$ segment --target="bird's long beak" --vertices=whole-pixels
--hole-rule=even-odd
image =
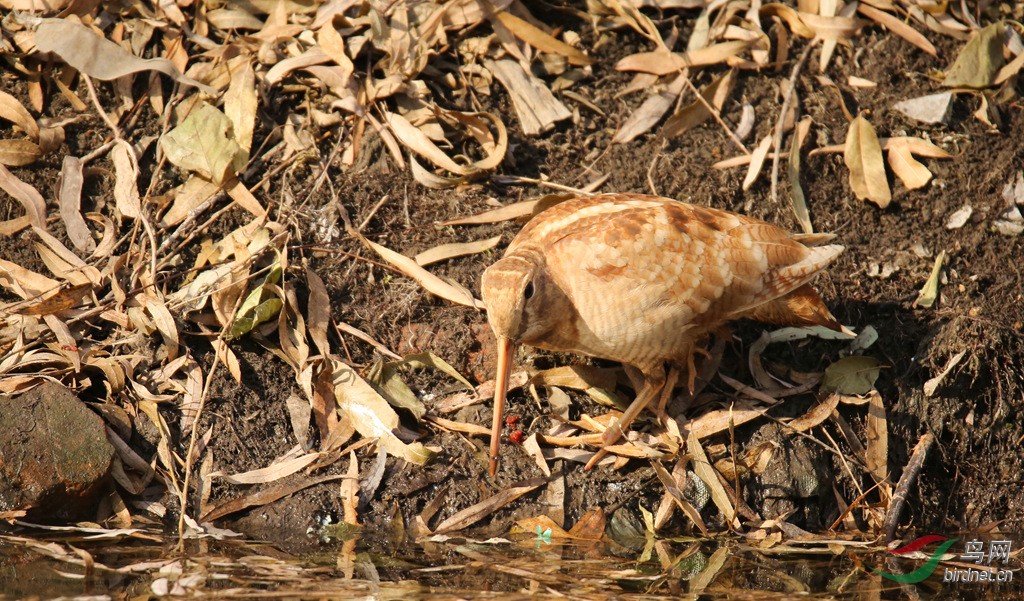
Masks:
[[[500,439],[503,422],[505,401],[508,388],[510,370],[514,347],[513,343],[506,338],[499,336],[497,340],[497,369],[495,385],[492,428],[489,458],[489,472],[492,477],[496,474],[499,458]]]

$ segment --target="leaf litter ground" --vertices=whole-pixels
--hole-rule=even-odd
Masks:
[[[957,95],[948,126],[919,126],[890,108],[898,101],[937,91],[925,75],[952,62],[963,43],[933,35],[941,63],[879,28],[868,28],[856,39],[855,50],[839,49],[825,73],[836,83],[855,76],[880,84],[878,88],[830,87],[816,77],[816,51],[797,80],[800,112],[812,118],[814,147],[842,144],[849,128],[839,103],[854,115],[866,110],[877,136],[926,136],[954,155],[954,161],[926,160],[934,178],[926,188],[910,190],[891,178],[892,204],[883,211],[855,199],[840,154],[803,156],[800,178],[816,231],[835,232],[848,249],[819,285],[838,319],[859,331],[870,324],[880,333],[869,353],[883,364],[875,386],[885,409],[889,471],[899,474],[923,431],[933,432],[937,440],[901,522],[918,532],[1001,527],[1018,530],[1024,515],[1019,483],[1021,427],[1012,417],[1021,407],[1024,360],[1020,265],[1021,239],[992,232],[989,223],[1005,210],[1004,188],[1020,172],[1024,124],[1018,103],[1000,105],[998,133],[973,115],[981,96]],[[412,180],[381,138],[368,134],[361,153],[348,170],[333,169],[324,183],[316,161],[270,158],[262,170],[273,175],[257,194],[262,205],[287,207],[280,220],[290,227],[288,259],[300,309],[308,304],[301,268],[308,267],[323,279],[335,318],[400,355],[430,350],[478,385],[493,377],[492,340],[481,313],[425,293],[421,285],[386,264],[344,229],[343,212],[367,239],[409,257],[442,244],[514,236],[518,224],[437,227],[433,224],[552,192],[544,187],[487,183],[430,191]],[[423,466],[380,454],[372,444],[355,450],[363,490],[357,510],[369,542],[389,543],[404,533],[419,537],[417,518],[429,529],[466,523],[486,534],[506,534],[515,522],[547,514],[566,528],[581,521],[594,506],[644,533],[641,506],[653,511],[668,497],[653,465],[636,458],[623,469],[582,473],[577,462],[563,461],[564,476],[550,482],[527,454],[506,442],[499,481],[484,481],[483,438],[426,424],[401,411],[402,422],[427,434],[421,442],[442,452]],[[620,28],[591,53],[594,75],[575,86],[565,100],[574,116],[540,137],[524,137],[503,87],[480,99],[480,109],[506,116],[510,148],[499,172],[580,187],[606,175],[601,190],[649,192],[735,210],[796,228],[788,202],[772,202],[766,175],[743,193],[744,169],[712,170],[709,166],[738,152],[722,129],[710,120],[667,144],[648,133],[625,145],[610,145],[617,129],[644,100],[637,94],[615,99],[631,78],[611,68],[621,57],[651,49],[635,32]],[[296,444],[295,414],[285,399],[305,396],[290,365],[247,336],[231,344],[242,385],[224,370],[214,371],[196,431],[211,434],[204,449],[212,464],[203,473],[242,474],[274,464]],[[252,501],[257,510],[231,513],[230,527],[289,546],[306,547],[306,531],[325,513],[342,520],[347,506],[335,480],[312,485],[315,476],[345,473],[350,459],[335,446],[314,476],[267,477],[282,492]],[[850,478],[842,459],[809,443],[797,454],[827,486],[811,497],[779,509],[754,491],[743,500],[759,515],[840,516],[836,496],[849,503],[873,483],[866,468]],[[771,134],[782,104],[784,71],[743,72],[717,108],[734,124],[745,101],[757,116],[748,145]],[[844,345],[822,341],[773,344],[763,357],[771,371],[791,379],[826,371]],[[719,372],[749,387],[757,384],[747,371],[747,354],[764,328],[740,323],[723,351]],[[765,418],[706,441],[714,462],[759,451]],[[458,381],[434,371],[405,369],[399,373],[428,409],[461,392]],[[497,256],[499,249],[431,265],[431,272],[476,292],[481,270]],[[68,154],[83,157],[104,143],[103,124],[92,111],[65,126]],[[250,220],[237,208],[225,213],[180,250],[180,265],[190,266],[203,251],[200,240],[218,241]],[[839,409],[853,435],[844,439],[842,425],[828,425],[835,448],[857,455],[852,439],[866,441],[872,428],[865,409],[845,403]],[[524,388],[512,396],[510,410],[527,436],[551,410],[549,391],[542,387],[540,407]],[[355,335],[329,333],[333,352],[364,372],[381,353]],[[48,272],[25,229],[4,243],[1,258],[39,273]],[[149,412],[135,414],[132,444],[141,457],[155,456],[165,436]],[[50,198],[62,164],[51,154],[16,174]],[[200,326],[178,324],[181,343],[208,376],[214,355]],[[940,250],[948,254],[938,303],[929,310],[913,306]],[[152,338],[127,337],[124,343],[153,366],[167,360],[157,324]],[[212,508],[253,491],[214,476],[204,508]],[[85,192],[98,209],[119,202],[110,178],[87,177]],[[178,456],[189,455],[177,402],[160,406]],[[488,424],[490,407],[484,402],[445,415],[460,424]],[[804,416],[816,400],[799,394],[771,412],[775,418]],[[158,136],[164,128],[150,110],[140,110],[133,137]],[[294,89],[265,110],[274,123],[287,123],[289,106],[300,98]],[[577,358],[537,354],[525,362],[543,369],[582,361]],[[607,412],[576,392],[571,418]],[[878,528],[867,509],[845,521],[851,533]],[[925,397],[924,388],[962,350],[965,358]],[[967,203],[975,216],[957,229],[946,228],[948,217]],[[678,512],[659,532],[692,531],[692,524]],[[708,388],[718,400],[736,398],[724,378]],[[530,489],[508,505],[486,502],[513,489]],[[726,525],[711,503],[703,514],[716,532]],[[336,156],[332,137],[317,140],[320,157]],[[21,207],[4,196],[5,220],[22,215]],[[314,422],[303,435],[315,444],[325,429]],[[110,108],[119,101],[100,85],[99,103]],[[762,523],[763,546],[772,546],[775,527]],[[474,521],[447,522],[478,506]],[[101,390],[84,389],[87,400],[107,400]],[[66,243],[62,222],[52,220],[53,233]],[[794,445],[789,435],[777,434],[773,444]],[[139,169],[148,177],[157,167],[143,160]],[[832,524],[796,521],[813,530]],[[744,480],[745,488],[756,491],[760,483]]]

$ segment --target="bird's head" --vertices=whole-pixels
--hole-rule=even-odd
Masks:
[[[494,413],[490,452],[490,472],[493,477],[497,469],[499,444],[509,375],[516,346],[520,343],[538,340],[555,325],[557,311],[551,301],[557,301],[557,288],[548,278],[541,258],[531,253],[515,253],[501,259],[486,269],[482,278],[482,297],[487,307],[488,320],[497,339],[497,372],[495,380]]]
[[[498,340],[504,339],[514,344],[521,342],[529,343],[540,338],[555,325],[556,318],[551,306],[555,290],[547,275],[541,260],[529,254],[514,254],[501,259],[486,269],[482,278],[482,297],[487,307],[488,320]]]

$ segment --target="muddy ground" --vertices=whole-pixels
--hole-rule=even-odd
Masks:
[[[938,439],[900,522],[908,531],[951,532],[1001,521],[1005,530],[1024,529],[1024,422],[1024,300],[1021,296],[1024,239],[991,232],[991,222],[1005,207],[1001,189],[1024,167],[1024,114],[1019,103],[1000,106],[1000,131],[993,132],[972,116],[979,97],[958,95],[948,126],[920,126],[891,109],[894,102],[939,90],[928,74],[951,63],[961,44],[935,35],[940,55],[935,59],[876,26],[858,40],[856,54],[841,46],[827,72],[852,112],[868,111],[879,135],[914,135],[931,139],[955,155],[953,161],[926,160],[936,179],[924,189],[909,191],[892,179],[894,201],[885,211],[853,197],[841,154],[805,156],[801,175],[816,230],[835,233],[847,251],[816,283],[839,321],[857,330],[873,325],[881,336],[868,353],[885,364],[877,384],[888,414],[889,470],[898,478],[914,444],[928,431]],[[292,266],[306,261],[326,282],[337,319],[361,329],[397,353],[432,350],[476,383],[493,377],[493,342],[484,314],[432,297],[413,281],[369,262],[367,249],[345,235],[330,236],[315,223],[337,219],[336,200],[358,224],[387,196],[363,229],[367,237],[409,256],[438,244],[503,235],[495,252],[451,260],[432,269],[478,292],[480,274],[522,225],[435,227],[434,223],[549,192],[544,188],[483,182],[447,191],[426,190],[397,168],[380,145],[359,170],[330,169],[331,183],[309,196],[317,163],[296,164],[259,195],[268,206],[285,202],[295,233]],[[657,194],[749,214],[795,230],[784,174],[778,204],[770,199],[767,171],[746,194],[740,190],[744,169],[714,171],[709,165],[737,153],[713,121],[665,145],[651,133],[625,145],[608,146],[615,129],[643,99],[637,94],[614,98],[630,79],[611,65],[640,44],[635,35],[622,30],[596,52],[592,78],[575,89],[605,114],[566,98],[579,117],[538,138],[524,138],[510,118],[511,152],[499,171],[581,187],[602,173],[610,176],[601,191],[650,193],[648,174]],[[405,424],[422,432],[424,442],[444,449],[426,468],[389,458],[381,486],[364,502],[362,518],[371,537],[392,531],[399,514],[407,525],[439,494],[448,495],[436,519],[445,518],[517,481],[542,475],[520,449],[505,443],[501,471],[494,482],[485,477],[485,438],[444,433],[405,415]],[[284,399],[300,392],[291,368],[254,342],[234,342],[246,382],[240,387],[221,369],[200,428],[215,427],[211,447],[219,470],[231,474],[265,466],[295,444]],[[654,509],[664,493],[648,463],[634,460],[624,470],[583,472],[581,465],[566,463],[565,523],[569,525],[597,505],[639,522],[638,502]],[[327,483],[225,521],[227,526],[262,538],[299,543],[322,513],[341,515],[336,483]],[[839,512],[832,486],[848,501],[856,495],[839,459],[815,445],[787,440],[803,449],[798,455],[817,464],[825,487],[789,519],[813,531],[828,527]],[[813,117],[812,139],[817,146],[842,142],[848,128],[835,93],[816,80],[817,50],[798,81],[800,113]],[[744,98],[754,106],[758,123],[748,145],[769,133],[781,106],[778,82],[789,73],[743,71],[723,113],[734,123]],[[839,357],[840,344],[820,342],[771,346],[765,358],[804,372],[821,371]],[[728,343],[720,373],[750,384],[746,353],[765,327],[741,322]],[[480,526],[486,533],[505,533],[514,520],[547,512],[534,493],[516,501]],[[939,302],[930,310],[912,306],[941,250],[949,254]],[[67,150],[79,156],[97,145],[98,118],[88,116],[67,128]],[[446,377],[410,372],[409,383],[431,404],[456,388]],[[54,190],[59,159],[15,171],[43,191]],[[528,425],[546,411],[521,390],[511,396],[509,410]],[[256,129],[257,143],[304,98],[283,94],[274,100],[279,110]],[[933,396],[925,399],[921,388],[960,350],[968,354]],[[735,429],[735,443],[741,451],[751,441],[773,435],[767,418]],[[591,360],[525,350],[517,361],[544,367]],[[39,261],[19,243],[23,236],[0,244],[1,257],[31,267]],[[373,348],[351,337],[343,345],[353,364],[365,369],[375,358]],[[186,336],[183,343],[207,371],[214,356],[204,336]],[[815,399],[802,394],[771,411],[777,417],[800,415]],[[136,444],[145,457],[152,455],[153,429],[141,414]],[[863,440],[865,408],[842,405],[840,411]],[[946,229],[947,217],[966,203],[974,207],[972,219],[960,229]],[[489,402],[459,413],[461,420],[490,424]],[[511,115],[508,98],[499,88],[486,103],[499,114]],[[242,215],[229,215],[209,234],[215,238],[242,223]],[[239,495],[242,488],[216,484],[212,503]],[[852,75],[878,82],[877,89],[857,89],[842,85]],[[0,200],[0,219],[12,219],[21,210],[7,197]],[[576,410],[598,415],[606,410],[578,396]],[[889,277],[872,276],[871,264],[899,266]],[[709,389],[727,401],[733,390],[716,380]],[[365,447],[359,451],[362,465],[373,464],[375,452]],[[141,116],[142,127],[160,131],[152,113]],[[690,531],[678,517],[664,533]],[[761,511],[756,491],[746,491],[747,503]],[[110,195],[109,183],[99,181],[96,196]],[[327,135],[319,150],[330,156],[332,136]],[[715,508],[708,506],[705,517],[715,524]],[[911,250],[919,245],[930,255],[921,258]],[[850,451],[832,427],[833,435],[844,452]],[[341,473],[344,462],[337,462],[327,473]],[[726,434],[709,442],[730,444]],[[302,289],[300,274],[287,275]]]

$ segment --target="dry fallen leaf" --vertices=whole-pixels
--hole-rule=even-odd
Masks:
[[[387,453],[418,465],[425,465],[434,454],[431,450],[419,443],[405,443],[396,436],[395,431],[399,426],[399,418],[396,412],[378,392],[349,366],[338,360],[333,360],[333,383],[339,411],[343,420],[349,420],[364,438],[376,438],[378,443]]]
[[[888,478],[888,441],[886,412],[881,395],[873,395],[868,405],[868,412],[866,420],[866,439],[865,464],[875,481],[880,484],[886,482]]]
[[[11,122],[19,127],[34,140],[38,140],[40,131],[36,121],[22,103],[10,94],[4,91],[0,90],[0,118]]]
[[[949,87],[983,88],[992,85],[1005,62],[1002,50],[1005,25],[1000,20],[975,33],[961,50],[954,64],[947,70],[943,85]]]
[[[877,359],[867,356],[849,356],[832,363],[826,370],[821,385],[823,391],[835,392],[842,395],[863,395],[868,393],[873,389],[880,372],[880,363]]]
[[[234,175],[245,165],[246,153],[234,138],[232,122],[225,114],[212,105],[205,103],[193,112],[180,124],[161,138],[161,146],[169,161],[179,168],[196,173],[217,184],[221,184]]]
[[[887,145],[888,153],[888,162],[895,175],[899,177],[907,189],[915,189],[925,186],[930,180],[932,175],[925,165],[916,160],[910,150],[910,146],[904,138]]]
[[[676,137],[699,125],[712,116],[711,112],[707,109],[706,104],[720,111],[729,95],[736,80],[736,70],[730,70],[707,86],[701,93],[704,102],[697,100],[681,109],[666,120],[662,130],[662,135],[668,138]]]
[[[414,259],[417,264],[423,267],[457,257],[480,253],[495,248],[501,240],[501,235],[486,239],[463,243],[451,243],[439,245],[417,254]]]
[[[844,152],[844,161],[849,169],[849,183],[857,198],[862,200],[866,199],[875,203],[881,208],[887,207],[891,200],[891,196],[884,165],[880,144],[873,126],[860,114],[849,124]]]
[[[936,258],[930,275],[928,279],[920,292],[918,297],[913,304],[914,307],[922,307],[929,308],[933,306],[938,297],[938,291],[942,269],[946,256],[944,249]]]
[[[135,56],[120,46],[96,34],[93,30],[80,23],[63,19],[42,19],[35,33],[35,41],[38,52],[53,52],[65,62],[80,71],[101,80],[108,81],[142,71],[158,71],[173,78],[180,83],[196,87],[209,94],[216,94],[216,90],[181,73],[170,60],[162,58],[144,59]]]
[[[742,189],[745,191],[749,189],[756,180],[760,173],[765,160],[772,145],[773,137],[770,133],[764,137],[752,153],[750,162],[747,173],[742,184]]]
[[[662,90],[651,95],[634,111],[618,129],[612,139],[612,144],[622,144],[627,143],[646,132],[658,122],[676,101],[685,84],[685,75],[681,75]]]
[[[508,91],[523,133],[528,136],[535,136],[551,129],[556,122],[570,118],[572,114],[567,107],[557,99],[540,79],[525,71],[519,62],[509,59],[489,60],[484,64]]]
[[[8,166],[17,167],[30,165],[34,163],[42,156],[42,152],[39,146],[30,140],[24,139],[11,139],[7,140],[0,140],[0,164]]]

